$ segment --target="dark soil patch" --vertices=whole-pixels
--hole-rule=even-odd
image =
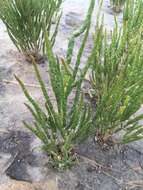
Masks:
[[[107,150],[103,149],[96,143],[91,140],[79,147],[78,154],[81,158],[80,163],[76,166],[72,168],[72,170],[62,174],[60,184],[60,189],[63,190],[143,190],[143,154],[140,152],[134,149],[129,146],[118,146],[111,148]]]
[[[30,181],[29,175],[28,174],[26,170],[27,166],[27,164],[30,164],[34,159],[34,157],[30,151],[30,143],[32,139],[30,135],[27,133],[20,131],[10,131],[7,133],[3,133],[0,137],[0,152],[5,153],[9,153],[11,154],[11,158],[9,161],[6,171],[5,171],[8,176],[13,179],[19,180]]]
[[[107,149],[102,149],[100,145],[96,143],[92,140],[89,140],[78,148],[76,152],[79,157],[79,162],[69,170],[62,172],[57,172],[53,170],[49,169],[47,165],[44,166],[48,173],[43,172],[43,179],[47,179],[53,175],[59,178],[59,190],[143,190],[143,153],[135,149],[128,145],[123,145],[111,147]],[[0,137],[0,153],[11,153],[11,158],[5,171],[8,176],[13,179],[27,181],[32,182],[31,177],[26,169],[29,167],[34,168],[36,165],[36,157],[30,149],[30,145],[33,139],[29,134],[21,131],[10,131],[7,133],[3,133]],[[41,156],[41,166],[37,165],[42,168],[42,163],[43,161]]]

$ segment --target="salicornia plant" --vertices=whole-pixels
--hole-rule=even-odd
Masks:
[[[106,29],[105,32],[102,25],[97,27],[96,32],[94,38],[95,43],[94,56],[94,61],[92,65],[92,73],[91,82],[93,89],[93,95],[96,105],[96,114],[94,119],[94,123],[96,130],[97,139],[102,141],[103,143],[108,141],[115,133],[122,131],[124,135],[121,140],[122,143],[127,143],[139,140],[143,138],[143,125],[139,121],[143,119],[143,114],[137,115],[136,113],[140,108],[143,102],[143,56],[141,36],[140,33],[133,38],[129,40],[128,37],[128,28],[124,28],[124,32],[116,26],[114,30],[111,34],[109,41]]]
[[[128,29],[128,34],[129,38],[134,38],[135,35],[139,33],[142,33],[143,31],[143,2],[142,0],[126,0],[126,1],[123,13],[123,28]]]
[[[20,52],[22,52],[28,57],[31,55],[35,57],[36,60],[40,59],[42,54],[43,57],[44,45],[44,38],[43,27],[46,28],[49,37],[52,45],[54,44],[56,35],[58,30],[58,27],[61,15],[59,9],[62,2],[62,0],[3,0],[5,1],[0,1],[0,17],[6,26],[9,35],[13,42]],[[55,23],[54,27],[52,27],[52,23],[54,19]]]
[[[91,18],[94,6],[94,0],[91,0],[91,4],[89,9],[90,13],[90,18],[85,29],[84,37],[80,48],[78,52],[76,64],[73,67],[67,63],[67,60],[57,58],[52,51],[52,47],[50,41],[46,34],[46,49],[48,60],[48,68],[51,86],[55,99],[56,100],[52,101],[45,84],[40,75],[37,65],[34,63],[35,72],[43,94],[45,108],[39,105],[37,101],[32,98],[23,82],[18,78],[16,77],[23,90],[23,91],[29,102],[26,106],[30,111],[34,118],[34,126],[24,121],[24,125],[30,130],[41,140],[43,144],[43,148],[49,155],[53,166],[59,169],[63,169],[68,167],[75,161],[75,157],[74,146],[78,143],[87,138],[90,133],[92,121],[91,117],[90,108],[87,103],[86,105],[84,102],[82,90],[82,83],[89,67],[92,61],[92,52],[88,59],[87,63],[83,69],[79,69],[80,61],[87,38],[91,22]],[[69,104],[69,101],[72,97],[72,103]]]

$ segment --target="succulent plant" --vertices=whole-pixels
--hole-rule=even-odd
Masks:
[[[91,18],[94,7],[95,0],[91,0],[91,3],[88,12],[88,16],[89,18],[84,29],[84,36],[80,47],[77,56],[76,62],[74,66],[68,64],[67,59],[60,59],[54,55],[52,50],[52,46],[47,34],[45,39],[46,49],[48,60],[48,68],[51,86],[53,93],[55,101],[52,101],[45,84],[39,72],[38,68],[33,59],[33,64],[37,79],[40,85],[43,96],[44,102],[45,107],[44,108],[31,96],[23,82],[16,75],[16,78],[29,102],[26,106],[34,117],[34,123],[30,124],[24,121],[24,125],[42,141],[43,145],[42,148],[49,154],[52,165],[60,170],[70,167],[76,159],[76,154],[74,150],[75,146],[79,143],[87,138],[90,133],[92,124],[92,120],[91,116],[90,107],[87,103],[84,102],[82,90],[82,85],[83,81],[92,61],[92,52],[85,66],[82,70],[79,67],[81,63],[81,59],[83,52],[87,39],[91,22]],[[71,105],[69,105],[69,97],[73,96]]]
[[[97,136],[103,143],[107,141],[115,134],[122,131],[124,135],[121,140],[122,143],[127,143],[139,140],[143,138],[143,125],[139,123],[143,118],[143,114],[138,115],[137,112],[140,108],[143,102],[143,60],[142,41],[140,33],[139,33],[133,37],[131,33],[129,37],[129,30],[128,25],[124,26],[123,29],[119,29],[117,25],[111,33],[110,38],[107,34],[106,30],[103,29],[103,24],[97,27],[94,38],[95,47],[94,61],[92,65],[92,73],[91,82],[93,90],[92,93],[95,100],[96,106],[96,112],[94,122],[95,127]],[[108,36],[110,39],[109,41]]]
[[[40,60],[43,56],[44,52],[44,28],[47,31],[52,45],[54,44],[60,20],[61,14],[59,9],[62,2],[62,0],[7,0],[3,0],[5,1],[0,1],[0,17],[4,23],[7,29],[9,35],[11,39],[20,52],[22,52],[29,59],[30,59],[30,55],[34,56],[36,61]],[[55,21],[55,25],[53,27],[52,24],[53,21]]]

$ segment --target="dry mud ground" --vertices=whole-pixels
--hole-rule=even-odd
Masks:
[[[5,28],[2,22],[0,22],[0,103],[0,189],[2,190],[6,189],[25,190],[37,189],[38,190],[52,190],[56,189],[61,190],[121,190],[127,189],[138,190],[143,190],[143,143],[142,141],[124,146],[120,146],[112,147],[108,150],[103,150],[91,139],[81,146],[77,150],[81,158],[77,164],[71,169],[64,172],[58,172],[54,171],[47,166],[48,159],[44,153],[39,150],[40,143],[32,134],[23,127],[22,122],[25,119],[30,121],[33,119],[25,108],[23,104],[26,100],[21,90],[17,84],[13,76],[15,74],[19,76],[27,85],[32,94],[37,100],[42,102],[42,98],[33,72],[32,65],[26,62],[24,58],[20,54],[13,45],[8,36]],[[68,38],[75,28],[81,25],[85,11],[87,7],[89,0],[66,0],[63,7],[63,16],[59,33],[55,47],[55,52],[63,58],[66,52]],[[105,0],[103,6],[102,11],[105,15],[105,25],[110,30],[114,24],[113,14],[109,6],[109,1]],[[44,63],[39,65],[40,70],[43,78],[49,87],[47,65]],[[86,59],[91,47],[91,40],[89,36],[89,39],[83,59],[83,64]],[[122,19],[122,13],[118,17],[119,24]],[[79,42],[77,41],[74,54],[79,46]],[[93,24],[95,21],[95,15],[93,18]]]

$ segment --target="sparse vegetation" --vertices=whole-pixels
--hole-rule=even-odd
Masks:
[[[143,10],[142,12],[143,8],[143,1],[141,0],[126,0],[125,7],[123,11],[123,30],[125,27],[125,30],[128,29],[128,38],[134,38],[137,33],[138,36],[139,32],[142,36],[143,26]]]
[[[95,1],[91,0],[90,7],[88,11],[88,15],[89,19],[84,31],[84,35],[82,43],[78,53],[76,63],[74,67],[71,67],[67,62],[67,60],[57,58],[52,51],[52,46],[46,34],[46,50],[49,63],[48,62],[48,67],[52,90],[55,97],[55,102],[51,102],[51,97],[49,96],[47,91],[46,86],[40,75],[38,68],[35,63],[33,64],[38,81],[41,87],[44,99],[45,110],[38,104],[37,100],[34,100],[26,88],[24,84],[20,79],[16,77],[16,78],[23,90],[23,91],[29,102],[26,106],[30,111],[34,118],[34,126],[24,121],[24,125],[30,130],[41,140],[43,144],[43,148],[49,155],[51,159],[53,166],[59,169],[64,169],[69,167],[75,160],[75,155],[74,148],[76,144],[82,141],[88,137],[88,134],[90,134],[92,121],[90,109],[89,105],[84,103],[83,95],[81,91],[81,87],[85,76],[92,61],[92,52],[85,66],[82,70],[79,68],[81,61],[80,61],[87,39],[91,22],[91,18],[94,6]],[[73,95],[72,101],[73,103],[69,104],[69,96]],[[71,46],[68,47],[71,48]]]
[[[143,114],[136,114],[143,102],[143,77],[142,28],[143,4],[142,0],[134,1],[127,0],[125,4],[123,16],[123,23],[120,29],[115,18],[115,29],[109,34],[103,26],[103,22],[99,22],[100,12],[97,17],[97,23],[95,33],[93,36],[93,47],[85,65],[81,70],[81,60],[88,37],[91,24],[91,19],[95,4],[95,0],[91,0],[86,18],[81,27],[72,34],[69,40],[66,58],[58,58],[54,53],[52,49],[58,29],[60,18],[59,9],[62,1],[48,1],[50,0],[36,2],[32,1],[16,1],[5,0],[1,5],[1,17],[6,26],[10,36],[17,48],[32,60],[36,76],[39,83],[41,91],[43,95],[44,106],[40,105],[37,100],[33,99],[23,82],[16,76],[15,76],[21,87],[29,103],[25,104],[33,116],[34,120],[33,124],[24,121],[24,125],[41,140],[43,144],[42,148],[49,154],[52,165],[60,170],[70,167],[76,159],[75,146],[83,140],[87,139],[90,134],[96,134],[97,140],[104,143],[111,139],[114,134],[121,132],[123,133],[120,143],[128,143],[139,140],[143,138],[143,125],[139,124],[143,118]],[[48,68],[51,88],[54,99],[52,101],[47,90],[46,85],[42,78],[35,60],[41,51],[46,52],[48,60]],[[92,86],[90,97],[95,107],[85,102],[82,87],[87,71],[91,77],[90,81]],[[72,62],[75,40],[83,34],[81,44],[77,53],[75,64]],[[110,2],[119,9],[124,1],[112,1]],[[51,35],[51,27],[53,19],[56,18],[56,27]],[[72,97],[72,103],[68,100]],[[6,9],[7,13],[3,14]],[[23,11],[27,8],[27,12]]]
[[[20,52],[22,52],[28,59],[29,60],[31,54],[34,57],[37,62],[43,56],[44,50],[44,38],[43,27],[47,30],[52,46],[54,44],[56,36],[58,30],[58,26],[60,21],[61,14],[59,10],[62,2],[62,0],[8,0],[3,0],[5,1],[0,1],[0,17],[6,26],[9,35],[11,39]],[[55,21],[55,25],[56,26],[52,27],[52,22]]]
[[[121,131],[124,133],[123,137],[121,140],[122,143],[127,143],[139,140],[143,138],[143,126],[138,122],[143,119],[143,114],[137,115],[136,113],[140,108],[143,102],[143,86],[142,88],[143,80],[143,64],[142,42],[140,33],[136,34],[134,38],[130,38],[128,25],[124,26],[124,29],[119,29],[117,24],[110,36],[108,36],[106,30],[104,32],[103,26],[97,26],[94,38],[95,47],[94,62],[92,66],[92,77],[91,81],[93,89],[93,96],[95,100],[96,106],[96,115],[94,119],[94,124],[96,131],[97,139],[104,143],[109,141],[108,140],[115,134]],[[110,41],[108,37],[112,39]]]
[[[1,172],[0,189],[15,189],[26,188],[38,190],[55,189],[86,189],[90,190],[119,189],[134,189],[143,187],[143,153],[142,149],[143,143],[143,23],[143,0],[38,0],[0,0],[0,42],[1,46],[0,55],[0,119],[1,123],[0,130],[0,160]]]

